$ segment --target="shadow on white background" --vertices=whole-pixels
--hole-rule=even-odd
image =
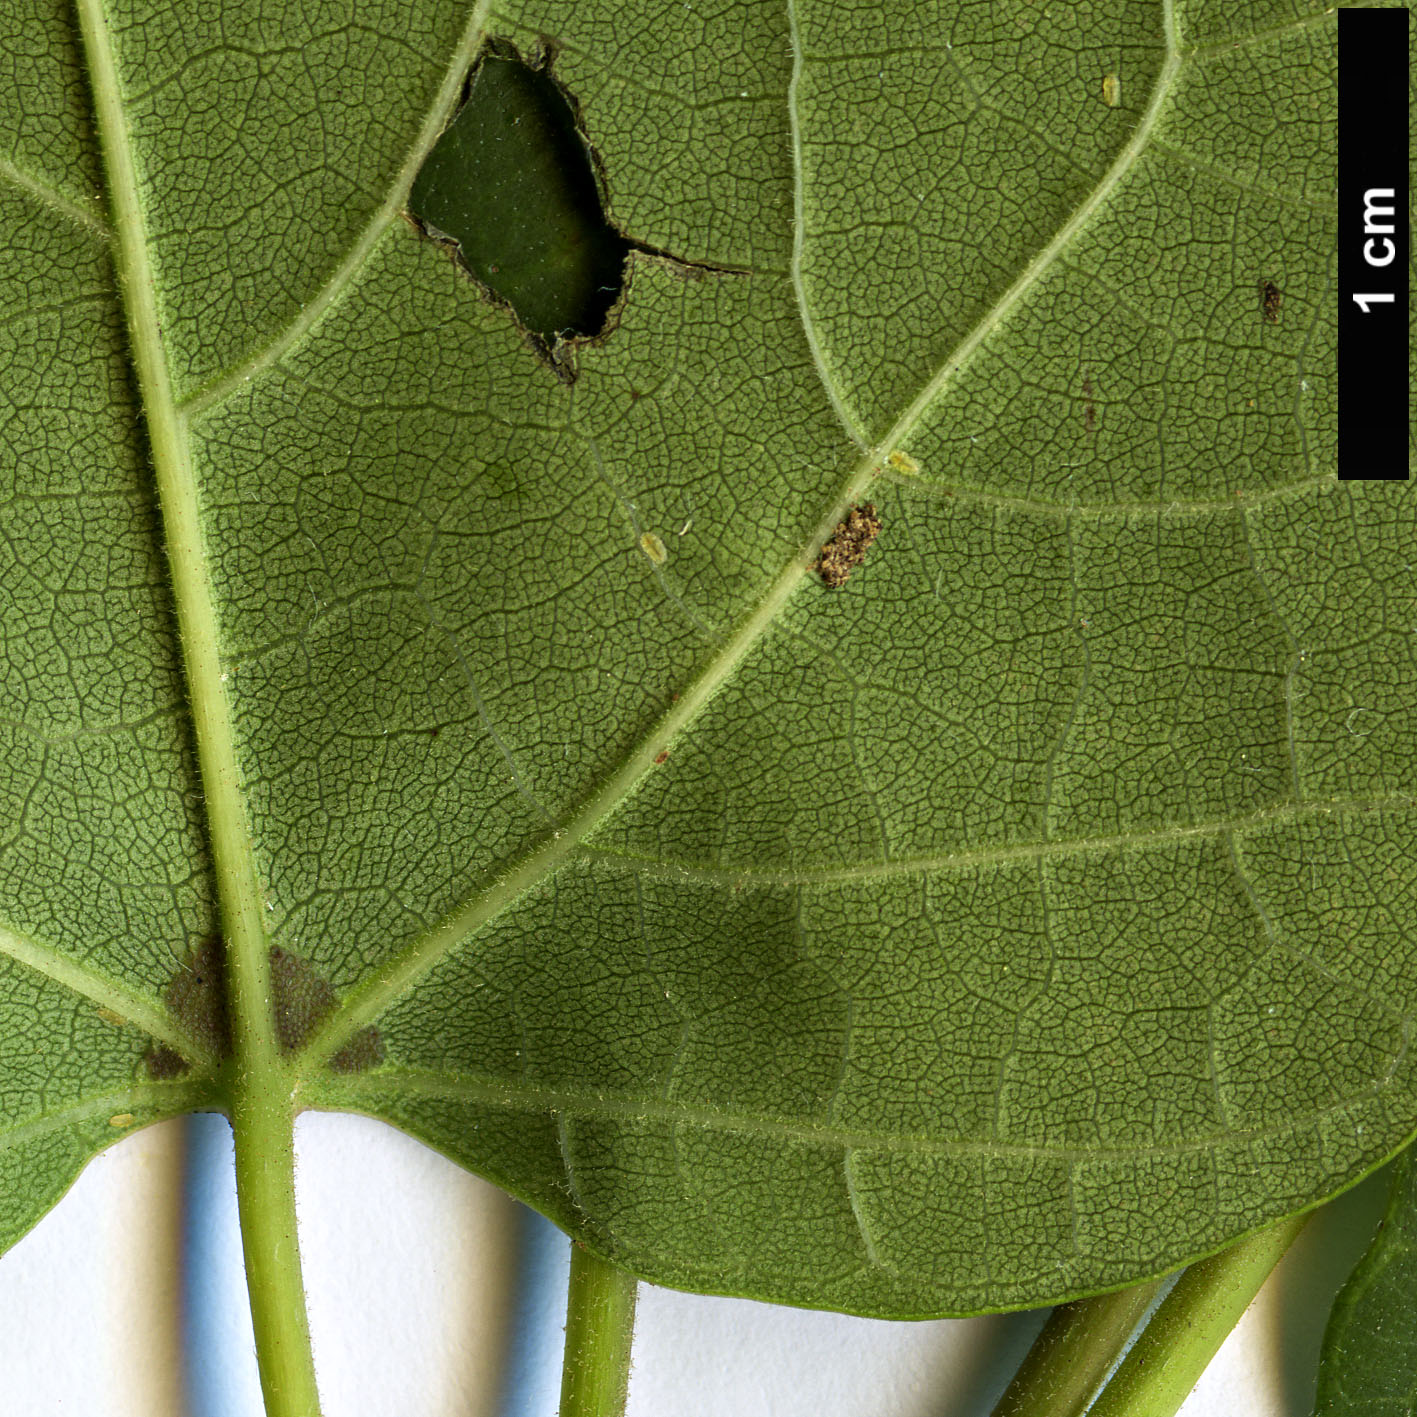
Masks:
[[[298,1123],[299,1207],[313,1340],[326,1417],[555,1417],[568,1247],[563,1237],[489,1186],[384,1124],[353,1116],[306,1114]],[[94,1161],[57,1209],[0,1261],[0,1372],[5,1373],[5,1411],[37,1417],[261,1417],[235,1214],[229,1130],[223,1117],[206,1116],[140,1131]],[[641,1294],[629,1417],[984,1417],[1044,1318],[1042,1313],[899,1324],[644,1287]],[[1309,1417],[1318,1344],[1332,1295],[1363,1248],[1384,1204],[1383,1178],[1373,1178],[1324,1211],[1299,1240],[1182,1410],[1184,1417]]]

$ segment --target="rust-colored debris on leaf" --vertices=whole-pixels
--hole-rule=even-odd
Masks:
[[[882,525],[873,503],[864,503],[851,509],[846,519],[838,524],[832,536],[822,548],[815,567],[823,582],[828,588],[837,588],[845,584],[854,570],[864,562],[867,553],[879,534]]]
[[[1263,319],[1266,324],[1279,324],[1279,316],[1282,303],[1282,293],[1275,283],[1266,279],[1261,284],[1261,303]]]

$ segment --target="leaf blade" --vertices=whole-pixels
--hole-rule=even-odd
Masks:
[[[1316,1417],[1345,1417],[1349,1414],[1365,1414],[1369,1417],[1397,1417],[1417,1409],[1417,1335],[1412,1322],[1411,1298],[1417,1266],[1417,1224],[1414,1220],[1417,1180],[1409,1153],[1395,1164],[1389,1206],[1372,1242],[1336,1299],[1323,1340],[1315,1409]]]
[[[664,1281],[895,1315],[1036,1304],[1154,1274],[1352,1181],[1413,1127],[1417,1106],[1401,1045],[1413,944],[1404,933],[1413,757],[1399,714],[1412,651],[1402,629],[1410,495],[1335,486],[1322,250],[1333,222],[1314,185],[1331,128],[1307,115],[1331,62],[1331,21],[1249,13],[1250,39],[1194,7],[1094,9],[1125,41],[1113,49],[1006,6],[978,29],[954,6],[894,17],[919,42],[905,67],[858,44],[844,12],[800,1],[794,10],[668,12],[657,27],[600,6],[506,5],[495,22],[514,42],[549,33],[603,163],[614,214],[637,239],[730,274],[637,257],[619,324],[563,387],[530,360],[514,329],[391,212],[387,181],[339,212],[334,253],[245,198],[242,149],[202,144],[186,175],[222,210],[269,239],[280,312],[243,323],[205,252],[172,244],[184,207],[170,171],[143,190],[162,245],[158,294],[183,331],[216,299],[209,342],[177,333],[232,733],[268,938],[324,976],[344,1001],[297,1064],[302,1099],[375,1110],[530,1197],[619,1263]],[[406,92],[360,171],[398,174],[456,73],[469,15],[430,3],[418,21],[441,37],[413,67],[390,61]],[[226,95],[202,40],[153,27],[168,49],[136,107],[143,160],[156,173],[177,69],[216,111]],[[819,542],[867,489],[884,526],[864,565],[834,593],[808,575]],[[383,1071],[346,1080],[319,1071],[320,1057],[367,1023],[389,1044]],[[970,157],[923,197],[910,181],[956,138]],[[907,150],[909,99],[924,97],[943,126]],[[992,215],[985,265],[969,266],[970,201]],[[293,106],[327,100],[314,80],[277,65]],[[259,45],[294,53],[312,36],[293,15]],[[990,167],[984,135],[1008,132],[1026,161]],[[1257,281],[1279,275],[1282,321],[1264,323]],[[888,430],[866,457],[843,430]],[[877,63],[903,83],[851,87]],[[291,179],[323,210],[314,169]],[[907,267],[943,230],[956,245]]]

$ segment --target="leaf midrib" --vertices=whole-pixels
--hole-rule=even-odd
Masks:
[[[114,234],[113,248],[135,376],[141,398],[168,557],[223,932],[234,1049],[242,1063],[241,1075],[252,1080],[274,1062],[278,1053],[271,1010],[269,968],[262,907],[236,752],[234,725],[219,652],[219,632],[186,422],[177,408],[163,342],[145,220],[115,54],[103,0],[78,0],[77,8]]]
[[[111,226],[7,162],[0,166],[0,180],[22,188],[105,241],[112,249],[159,501],[224,938],[227,989],[235,1052],[242,1058],[241,1076],[253,1082],[279,1064],[263,906],[241,776],[220,636],[189,439],[190,419],[228,396],[301,338],[349,285],[401,208],[421,162],[452,114],[465,76],[482,40],[491,0],[476,0],[425,120],[381,205],[328,281],[283,331],[241,365],[181,402],[175,397],[156,302],[156,283],[112,38],[102,0],[78,0],[77,12],[93,106]],[[140,995],[50,947],[0,926],[0,952],[125,1017],[201,1065],[214,1062],[208,1049]]]

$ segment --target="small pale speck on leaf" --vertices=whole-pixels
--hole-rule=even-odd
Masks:
[[[1120,104],[1120,77],[1115,74],[1108,74],[1103,76],[1102,87],[1102,95],[1104,103],[1109,107],[1114,108]]]
[[[1362,721],[1359,715],[1377,716],[1375,711],[1362,706],[1358,706],[1351,710],[1345,720],[1345,730],[1354,737],[1367,737],[1375,730],[1372,726],[1366,727],[1355,727],[1355,722],[1361,725]]]
[[[109,1119],[109,1126],[116,1128],[125,1128],[131,1126],[136,1121],[134,1114],[125,1112],[113,1115]]]
[[[662,565],[668,560],[668,552],[662,540],[655,533],[647,532],[639,538],[639,545],[644,554],[656,565]]]
[[[917,461],[907,453],[899,449],[891,451],[886,460],[891,468],[900,473],[911,476],[918,475],[920,471],[920,467]]]

